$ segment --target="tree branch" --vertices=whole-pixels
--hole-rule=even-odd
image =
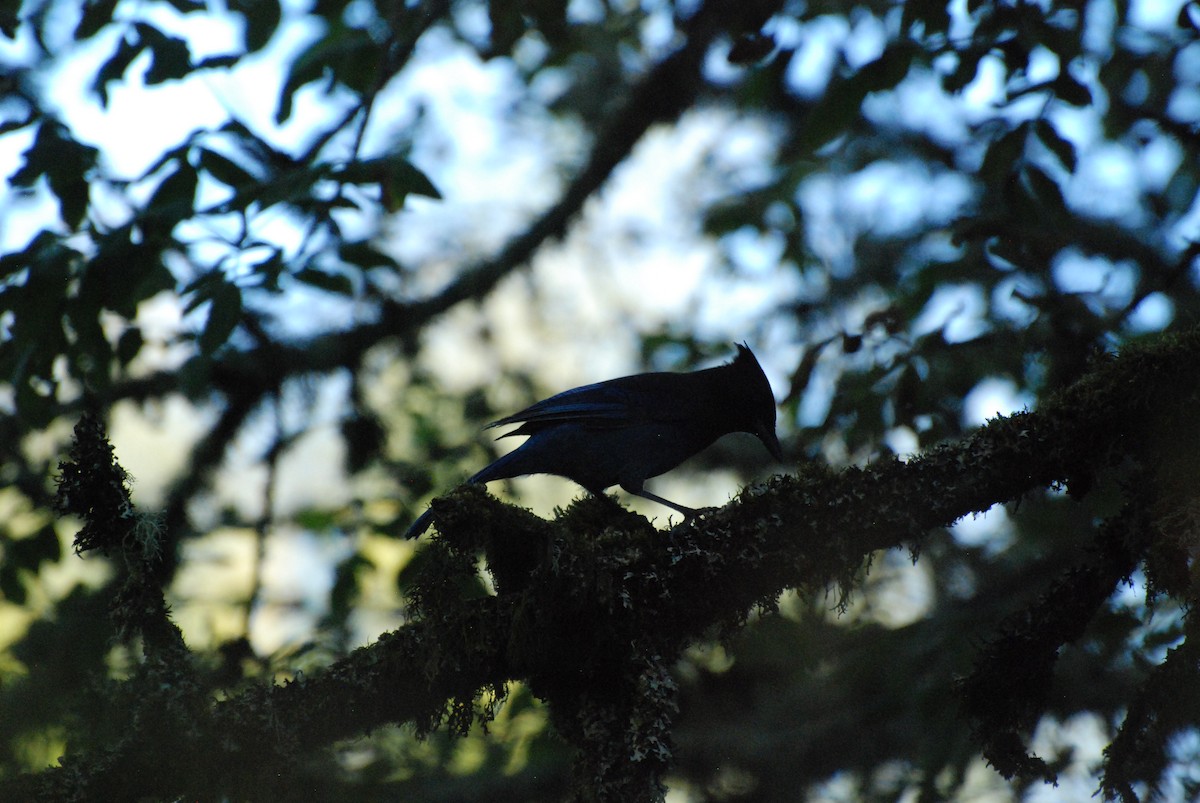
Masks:
[[[1092,474],[1119,461],[1138,461],[1154,441],[1145,434],[1178,411],[1186,415],[1200,395],[1200,329],[1147,348],[1130,348],[1054,398],[1043,409],[994,420],[961,442],[941,446],[906,462],[892,460],[836,473],[814,466],[747,491],[723,509],[690,524],[663,532],[605,500],[585,497],[550,523],[499,502],[474,486],[463,487],[436,503],[440,535],[431,546],[430,570],[415,591],[421,618],[313,676],[279,687],[260,687],[214,706],[206,722],[177,723],[210,747],[200,766],[152,791],[204,795],[217,777],[249,797],[278,796],[282,763],[296,760],[296,751],[368,731],[385,723],[408,722],[423,730],[438,724],[450,704],[451,723],[461,729],[475,715],[470,704],[482,691],[519,678],[551,705],[558,728],[589,761],[601,754],[598,739],[652,757],[650,775],[618,776],[632,765],[581,765],[610,776],[590,780],[619,790],[658,779],[670,755],[660,732],[588,705],[588,723],[559,721],[588,689],[646,683],[655,666],[671,665],[684,647],[718,628],[735,627],[757,605],[771,605],[784,588],[819,594],[835,582],[847,593],[874,551],[904,546],[918,547],[929,530],[1050,485],[1069,483],[1085,490]],[[455,595],[483,549],[497,581],[497,595],[469,601]],[[670,690],[656,702],[663,721],[670,721],[673,698]],[[170,765],[154,744],[144,744],[145,761]],[[231,770],[228,760],[233,753],[242,757]]]

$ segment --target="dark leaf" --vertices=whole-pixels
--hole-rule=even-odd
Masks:
[[[302,87],[319,79],[326,79],[329,90],[336,84],[341,84],[358,93],[365,93],[377,78],[382,55],[379,47],[364,30],[336,25],[324,36],[316,41],[295,59],[282,89],[275,118],[278,124],[290,118],[294,95]]]
[[[51,192],[58,196],[61,218],[72,229],[78,226],[86,212],[89,199],[88,177],[95,164],[98,153],[96,149],[75,141],[65,127],[55,121],[44,120],[33,142],[23,155],[25,163],[9,178],[12,186],[31,187],[42,175],[46,178]]]
[[[0,34],[11,40],[15,39],[21,22],[19,15],[20,3],[11,3],[9,7],[0,7]]]
[[[1044,119],[1039,119],[1035,125],[1034,130],[1039,139],[1055,156],[1067,172],[1073,173],[1077,164],[1076,150],[1073,144],[1061,136],[1053,124]]]
[[[232,54],[211,56],[200,59],[194,66],[194,71],[213,69],[225,69],[236,65],[240,60],[241,56]]]
[[[989,146],[979,171],[980,178],[991,185],[1003,185],[1007,178],[1013,174],[1020,163],[1024,161],[1024,150],[1029,131],[1027,123],[1023,123],[1004,134]]]
[[[101,326],[101,308],[96,304],[97,298],[80,296],[69,299],[64,311],[64,318],[72,334],[68,352],[73,376],[85,381],[90,391],[103,394],[111,382],[112,347]]]
[[[387,431],[376,416],[364,413],[360,413],[345,420],[342,425],[342,434],[346,442],[347,453],[346,460],[347,470],[353,473],[361,471],[378,457],[387,439]]]
[[[34,113],[30,112],[26,117],[0,121],[0,135],[4,135],[30,126],[36,123],[36,118]]]
[[[409,162],[402,159],[393,159],[386,162],[384,168],[384,176],[380,183],[384,205],[391,212],[398,211],[403,205],[408,195],[412,194],[437,199],[443,198],[439,191],[426,175]]]
[[[1190,0],[1181,6],[1176,19],[1176,25],[1183,30],[1190,30],[1200,34],[1200,4],[1194,0]]]
[[[352,613],[359,593],[361,571],[373,568],[374,564],[366,557],[356,552],[338,565],[335,574],[335,581],[330,592],[330,615],[335,621],[342,622]]]
[[[97,73],[90,88],[98,95],[103,106],[107,106],[109,101],[108,85],[123,79],[130,64],[143,51],[143,43],[139,38],[129,42],[126,38],[121,38],[114,53],[105,63]]]
[[[926,36],[934,34],[944,34],[948,31],[950,20],[948,4],[939,0],[910,0],[904,3],[901,24],[903,30]]]
[[[132,225],[127,225],[104,236],[95,256],[87,264],[80,283],[80,295],[93,297],[96,308],[111,310],[130,320],[135,316],[140,302],[162,291],[174,288],[174,279],[163,264],[158,250],[144,242],[134,240]]]
[[[136,27],[142,38],[145,45],[152,54],[151,64],[145,75],[145,81],[149,86],[185,77],[190,73],[192,68],[190,54],[187,44],[184,40],[167,35],[150,25],[139,23]]]
[[[349,278],[344,275],[309,268],[297,272],[293,275],[297,280],[316,288],[332,293],[349,296],[354,290]]]
[[[268,257],[250,266],[251,274],[260,281],[259,287],[272,292],[279,292],[279,279],[287,267],[281,251],[275,249]]]
[[[30,571],[36,572],[42,562],[57,560],[61,555],[61,547],[57,534],[52,526],[44,527],[36,534],[24,537],[7,539],[4,545],[4,553],[5,563]]]
[[[1092,105],[1092,96],[1090,91],[1084,84],[1077,80],[1068,71],[1063,70],[1053,83],[1053,87],[1057,98],[1062,101],[1077,107],[1085,107]]]
[[[229,158],[209,148],[200,148],[199,153],[199,167],[206,171],[218,181],[234,189],[239,189],[256,182],[256,178],[252,174],[236,162]]]
[[[211,298],[227,280],[223,274],[218,271],[211,271],[201,275],[187,285],[180,291],[180,295],[189,299],[184,309],[185,314],[193,311]]]
[[[276,124],[281,124],[290,117],[294,95],[300,88],[321,78],[326,75],[329,65],[326,55],[327,47],[323,38],[313,43],[292,62],[290,70],[281,91],[275,118]]]
[[[1027,164],[1023,171],[1023,177],[1032,196],[1045,211],[1058,215],[1065,212],[1065,202],[1061,189],[1056,181],[1035,165]]]
[[[135,326],[127,329],[119,338],[116,349],[116,355],[118,360],[123,367],[128,365],[139,353],[144,343],[144,339],[140,328]]]
[[[950,73],[942,77],[942,85],[949,92],[958,93],[967,87],[976,77],[982,57],[984,53],[978,49],[968,49],[957,52],[958,63]]]
[[[815,149],[846,133],[851,121],[858,117],[863,102],[870,93],[893,88],[907,75],[915,52],[909,45],[894,45],[878,59],[865,65],[848,79],[830,84],[825,94],[809,115],[799,141],[808,148]]]
[[[211,355],[219,348],[225,344],[241,320],[243,307],[241,289],[231,282],[223,280],[218,283],[209,297],[211,304],[205,326],[197,341],[202,355]]]
[[[59,198],[60,206],[60,214],[65,224],[72,229],[78,229],[85,215],[90,201],[89,186],[86,180],[70,178],[66,180],[52,181],[51,186]]]
[[[370,241],[362,240],[353,242],[344,243],[338,247],[338,255],[343,261],[365,270],[378,267],[385,267],[398,273],[401,269],[400,264],[390,255],[380,250]]]
[[[7,601],[16,605],[24,605],[27,598],[27,589],[22,577],[24,573],[16,565],[5,562],[0,564],[0,596]]]
[[[83,4],[84,8],[74,32],[73,39],[78,42],[91,38],[104,27],[113,21],[113,16],[119,0],[94,0]]]
[[[146,208],[147,213],[154,218],[174,222],[189,217],[192,211],[198,181],[196,170],[185,161],[180,161],[175,170],[162,180],[148,202]]]
[[[245,42],[247,51],[252,53],[260,50],[267,45],[280,24],[282,12],[280,3],[273,0],[237,0],[229,5],[232,10],[242,13],[245,20]]]
[[[753,33],[744,35],[737,40],[730,49],[727,58],[729,63],[739,65],[751,64],[760,61],[770,55],[777,45],[774,38],[768,34]]]
[[[54,235],[45,231],[37,235],[28,247],[18,252],[0,255],[0,281],[6,280],[10,277],[26,270],[29,266],[31,255],[40,247],[39,240],[43,245],[46,240],[55,240]],[[8,307],[4,302],[4,293],[0,292],[0,310]]]
[[[488,57],[495,57],[509,54],[528,28],[526,14],[520,3],[488,3],[488,10],[490,29],[488,46],[484,54]]]

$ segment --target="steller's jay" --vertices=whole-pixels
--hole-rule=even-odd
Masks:
[[[500,437],[529,435],[524,445],[499,458],[467,480],[470,484],[534,474],[553,474],[573,480],[595,496],[603,496],[605,489],[617,484],[627,492],[670,506],[691,519],[697,512],[667,500],[643,488],[645,481],[671,470],[727,433],[744,432],[756,435],[776,460],[782,460],[781,447],[775,432],[776,408],[770,384],[751,350],[742,343],[732,363],[689,373],[658,372],[627,376],[567,390],[493,423],[488,428],[517,423],[520,427]],[[405,538],[419,537],[432,523],[432,510],[425,511],[406,531]]]

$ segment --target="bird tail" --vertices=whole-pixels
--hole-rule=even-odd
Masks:
[[[426,532],[432,523],[433,519],[433,512],[432,508],[428,508],[415,520],[405,532],[403,537],[406,539],[416,539]]]
[[[526,472],[517,469],[517,449],[502,456],[466,480],[466,484],[483,484],[494,480],[509,478]],[[405,539],[416,539],[426,532],[433,522],[433,511],[430,507],[416,519],[403,534]]]
[[[480,484],[522,475],[528,472],[520,468],[519,463],[522,449],[518,448],[500,457],[466,480],[470,484]]]

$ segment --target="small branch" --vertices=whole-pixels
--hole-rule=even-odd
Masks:
[[[188,655],[180,631],[169,618],[158,575],[164,549],[161,529],[139,519],[130,497],[126,481],[128,475],[116,461],[103,422],[93,414],[85,412],[74,429],[74,441],[68,459],[59,464],[57,507],[61,512],[78,516],[84,523],[75,538],[76,554],[94,550],[120,558],[126,577],[110,613],[119,637],[125,640],[141,634],[148,653],[168,653],[176,663]]]

